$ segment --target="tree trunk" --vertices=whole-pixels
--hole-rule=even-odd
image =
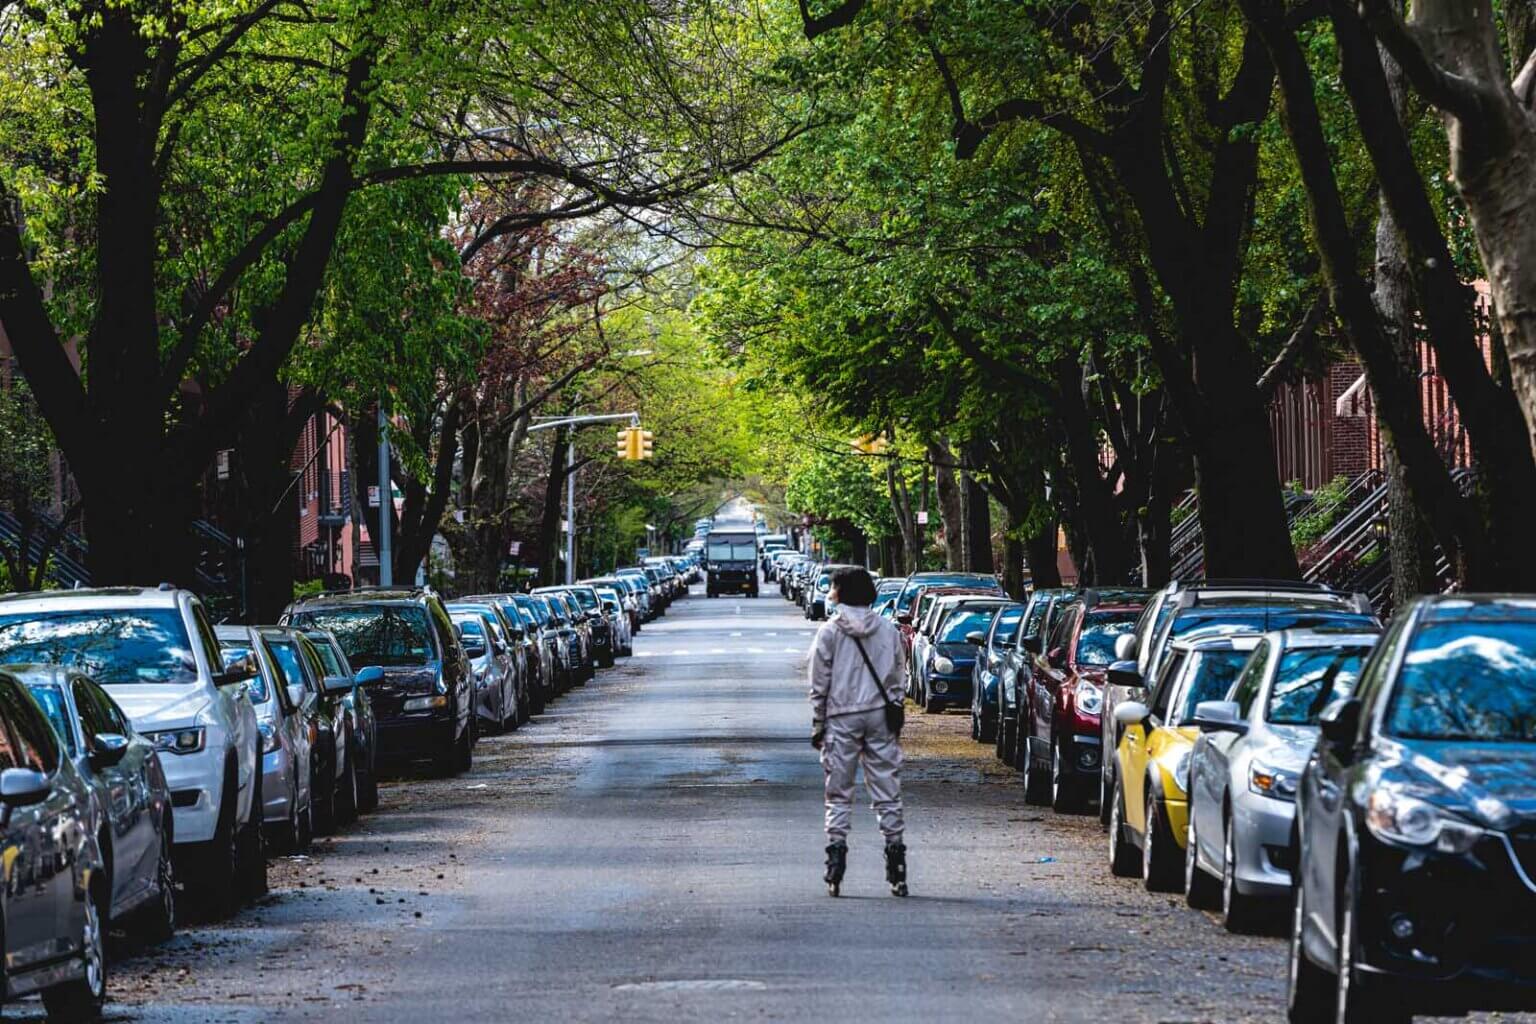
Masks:
[[[963,476],[963,486],[967,499],[966,531],[967,565],[968,571],[987,574],[995,572],[991,540],[991,511],[988,496],[972,474],[966,472]]]
[[[1078,566],[1088,580],[1101,584],[1123,584],[1128,574],[1128,560],[1124,543],[1125,537],[1115,500],[1100,468],[1100,444],[1083,395],[1083,366],[1076,356],[1068,356],[1056,361],[1057,408],[1065,441],[1068,469],[1074,483],[1077,511],[1075,532],[1086,556]]]
[[[1038,529],[1030,532],[1024,540],[1025,557],[1032,587],[1036,589],[1055,588],[1062,585],[1057,556],[1057,523],[1052,519]]]
[[[554,430],[542,513],[540,519],[537,539],[541,553],[540,578],[545,585],[553,585],[561,582],[559,547],[564,483],[567,436],[566,428],[558,427]]]
[[[1433,537],[1420,515],[1388,424],[1382,424],[1385,438],[1384,469],[1388,488],[1389,544],[1394,608],[1402,608],[1417,595],[1437,591],[1440,585],[1435,571],[1436,551]],[[1415,307],[1409,259],[1389,202],[1383,196],[1379,201],[1379,215],[1376,232],[1374,302],[1403,373],[1415,379],[1420,371],[1415,331]],[[1383,52],[1383,67],[1400,121],[1405,116],[1406,86],[1400,67]],[[1416,387],[1412,392],[1414,416],[1422,418],[1421,393]]]
[[[942,520],[946,557],[946,568],[951,572],[963,571],[964,561],[964,518],[962,514],[960,489],[956,481],[954,468],[957,462],[946,440],[940,438],[928,441],[928,455],[932,465]]]
[[[1011,507],[1005,507],[1006,525],[1003,548],[1002,584],[1006,592],[1016,600],[1022,600],[1025,595],[1025,547],[1024,542],[1019,535],[1024,527],[1024,519]]]

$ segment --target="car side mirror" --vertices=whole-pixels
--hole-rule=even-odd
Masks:
[[[1134,701],[1125,701],[1116,705],[1113,715],[1117,723],[1127,726],[1143,724],[1150,715],[1150,711],[1146,704]]]
[[[973,631],[966,634],[964,639],[967,643],[978,646],[984,644],[985,640],[985,634],[980,631]]]
[[[1126,660],[1122,660],[1111,663],[1106,674],[1109,685],[1131,689],[1138,689],[1144,685],[1142,677],[1134,661]]]
[[[4,804],[7,809],[17,807],[34,805],[45,800],[51,791],[51,784],[47,776],[40,772],[22,768],[11,768],[0,772],[0,804]]]
[[[354,675],[354,682],[361,687],[381,682],[384,678],[384,673],[381,666],[367,666],[357,671]]]
[[[356,684],[352,679],[344,675],[332,675],[324,677],[323,688],[327,693],[349,693]]]
[[[114,733],[96,733],[91,738],[88,760],[92,767],[99,769],[113,766],[121,762],[129,749],[130,742],[126,736]]]
[[[1116,661],[1124,661],[1133,660],[1137,654],[1137,640],[1135,634],[1123,634],[1116,639],[1114,651]]]
[[[1361,712],[1361,702],[1356,698],[1346,698],[1331,705],[1322,712],[1319,720],[1320,730],[1325,740],[1336,749],[1345,749],[1353,747],[1357,739]]]
[[[1051,649],[1047,655],[1047,662],[1051,667],[1063,670],[1066,666],[1067,657],[1065,648],[1059,646]]]
[[[1248,723],[1240,719],[1241,709],[1239,703],[1232,701],[1204,701],[1197,704],[1192,721],[1193,725],[1205,732],[1225,732],[1243,735],[1248,731]]]
[[[286,689],[290,703],[296,708],[302,708],[309,696],[308,692],[302,684],[289,684]]]

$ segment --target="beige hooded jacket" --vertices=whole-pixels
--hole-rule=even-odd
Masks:
[[[865,607],[841,605],[838,614],[820,628],[813,643],[809,664],[810,699],[815,723],[828,718],[880,709],[887,703],[902,700],[904,685],[905,649],[896,626]],[[854,641],[855,636],[861,642],[870,662],[881,677],[884,693],[877,686]]]

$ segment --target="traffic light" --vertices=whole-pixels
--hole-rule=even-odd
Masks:
[[[634,457],[640,459],[650,459],[654,457],[653,446],[653,432],[636,428],[632,432],[638,443],[638,452]]]
[[[616,454],[619,459],[630,459],[630,430],[626,428],[617,431]]]

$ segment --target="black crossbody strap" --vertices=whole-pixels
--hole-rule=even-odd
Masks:
[[[892,703],[886,691],[882,680],[858,637],[849,635],[854,641],[867,668],[876,684],[878,694],[884,703]]]

